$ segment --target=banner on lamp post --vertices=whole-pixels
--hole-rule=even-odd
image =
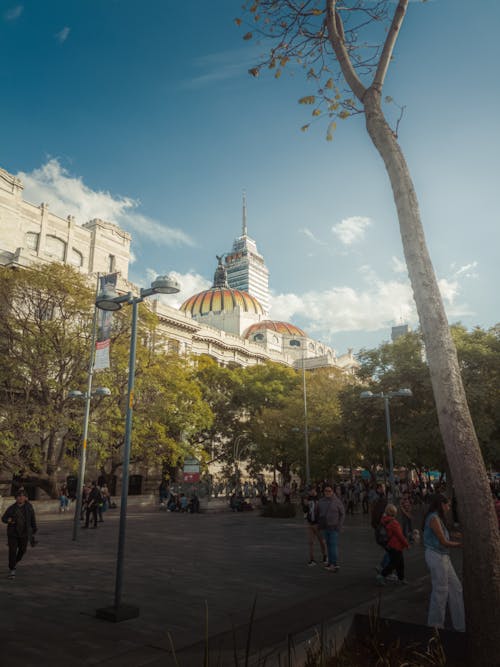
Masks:
[[[99,370],[105,369],[110,367],[110,358],[109,354],[110,348],[110,340],[113,317],[113,312],[99,309],[97,323],[97,335],[95,348],[94,369]],[[101,293],[107,285],[116,288],[118,273],[99,276],[100,289]]]

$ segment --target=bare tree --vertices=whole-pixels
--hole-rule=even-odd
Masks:
[[[398,121],[394,130],[389,124],[382,108],[384,84],[398,36],[408,8],[409,0],[372,0],[252,0],[244,6],[253,28],[243,36],[247,41],[256,34],[272,39],[270,51],[250,73],[255,77],[265,68],[271,69],[278,78],[284,67],[299,63],[304,67],[308,78],[317,83],[317,94],[304,97],[298,102],[314,106],[313,117],[329,116],[328,138],[332,139],[336,121],[357,113],[364,114],[368,133],[383,160],[392,186],[406,261],[423,335],[441,432],[457,496],[464,533],[464,586],[470,662],[475,665],[500,665],[500,537],[486,470],[466,400],[455,349],[433,267],[426,244],[416,194],[405,158],[397,140]]]

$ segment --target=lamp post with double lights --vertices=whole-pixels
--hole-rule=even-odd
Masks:
[[[391,398],[398,397],[404,397],[408,398],[413,396],[411,389],[407,388],[403,388],[394,391],[374,393],[370,391],[362,391],[360,395],[361,399],[381,398],[384,400],[386,424],[387,441],[389,461],[389,479],[392,493],[394,490],[394,469],[392,445],[391,425],[390,418],[389,402]]]
[[[174,294],[180,291],[179,283],[168,276],[158,276],[148,289],[141,288],[139,295],[135,296],[132,292],[122,295],[118,295],[112,286],[106,285],[96,300],[96,306],[102,310],[115,311],[120,310],[123,304],[132,305],[131,330],[128,377],[127,404],[122,471],[122,481],[118,545],[114,602],[112,607],[97,609],[97,616],[114,622],[118,622],[139,616],[139,608],[131,605],[122,605],[123,568],[128,492],[133,410],[137,335],[138,306],[145,298],[157,294]]]
[[[111,395],[111,391],[106,387],[98,387],[92,391],[92,374],[90,371],[89,376],[87,391],[71,390],[68,393],[68,398],[85,400],[85,406],[83,427],[82,442],[80,451],[79,468],[76,495],[76,502],[75,513],[73,523],[73,532],[72,539],[75,541],[78,535],[82,506],[82,501],[83,489],[86,466],[88,432],[90,412],[90,405],[92,397],[103,397]]]

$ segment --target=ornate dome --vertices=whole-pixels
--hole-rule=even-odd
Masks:
[[[222,264],[222,257],[216,256],[219,263],[214,276],[214,283],[211,289],[205,290],[190,297],[181,305],[180,310],[190,314],[194,317],[204,315],[211,313],[230,312],[239,307],[241,311],[259,315],[263,315],[264,311],[262,306],[256,298],[246,292],[230,288],[227,283],[226,271]]]
[[[247,328],[243,334],[243,337],[248,338],[252,335],[260,331],[266,330],[271,330],[284,335],[303,337],[306,337],[305,332],[295,325],[289,323],[278,321],[264,320],[254,324]]]

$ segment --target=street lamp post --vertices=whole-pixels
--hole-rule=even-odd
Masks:
[[[73,532],[72,537],[73,541],[77,540],[81,516],[83,488],[86,467],[87,443],[91,400],[93,396],[109,396],[112,392],[106,387],[99,387],[92,391],[92,372],[89,371],[87,391],[84,393],[77,390],[70,390],[68,393],[68,398],[85,400],[85,406],[83,427],[82,442],[80,451],[79,468],[76,495],[75,513],[73,523]]]
[[[96,615],[101,618],[115,622],[122,621],[139,616],[139,608],[131,605],[125,605],[121,602],[123,582],[123,569],[129,476],[129,470],[134,394],[137,334],[138,306],[144,299],[155,294],[173,294],[180,291],[179,283],[168,276],[158,276],[149,289],[141,288],[139,296],[134,296],[131,292],[118,296],[112,287],[106,286],[96,300],[96,306],[102,310],[117,311],[125,304],[132,306],[130,347],[128,376],[127,407],[125,426],[120,514],[114,602],[112,607],[98,609]]]
[[[233,458],[235,466],[235,493],[237,493],[239,488],[239,474],[238,461],[242,452],[242,448],[240,448],[240,444],[241,440],[247,437],[246,434],[239,434],[235,439],[233,445]]]
[[[311,479],[310,478],[309,446],[308,410],[307,409],[307,392],[305,366],[305,341],[301,341],[294,339],[289,341],[291,346],[301,347],[302,354],[301,358],[303,389],[304,422],[304,436],[305,458],[306,487],[309,488]]]
[[[410,397],[413,395],[411,390],[408,388],[401,388],[401,389],[394,391],[375,393],[368,391],[361,392],[360,397],[364,399],[367,398],[382,398],[384,401],[386,426],[389,467],[389,480],[391,488],[391,491],[394,491],[394,468],[392,444],[391,426],[389,404],[390,399],[394,397]]]

